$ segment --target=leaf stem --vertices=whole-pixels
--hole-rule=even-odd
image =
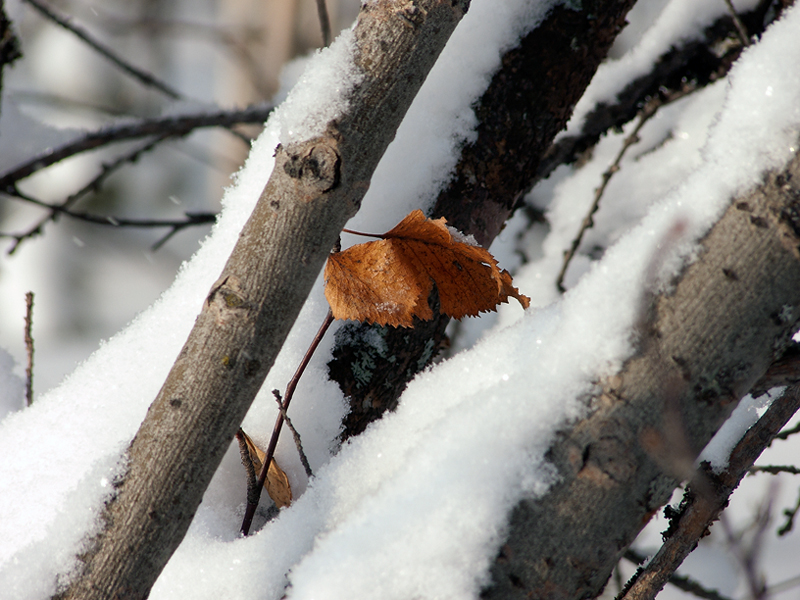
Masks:
[[[366,237],[371,237],[376,238],[385,239],[386,235],[384,234],[380,234],[366,233],[348,229],[343,227],[342,232],[347,233],[354,235]]]
[[[299,381],[326,332],[334,320],[332,313],[329,309],[324,321],[304,356],[292,378],[287,386],[286,393],[276,420],[270,441],[257,482],[255,498],[249,498],[241,528],[241,536],[247,536],[249,532],[267,475],[269,467],[272,461],[283,424],[285,415]]]

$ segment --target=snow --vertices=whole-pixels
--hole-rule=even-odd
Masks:
[[[617,134],[603,139],[591,163],[580,170],[562,169],[532,194],[529,202],[547,208],[551,229],[501,237],[496,248],[501,260],[516,248],[533,257],[515,274],[515,285],[533,300],[534,309],[504,308],[499,323],[473,346],[417,377],[403,395],[399,409],[333,453],[345,404],[339,389],[324,376],[334,335],[325,338],[298,387],[291,413],[316,476],[309,486],[289,435],[280,442],[276,457],[289,476],[297,501],[248,539],[237,538],[244,499],[244,478],[235,446],[228,451],[185,538],[154,587],[150,598],[281,598],[288,588],[288,598],[476,598],[504,536],[509,510],[522,498],[544,494],[557,476],[544,456],[557,428],[585,413],[584,401],[600,378],[615,372],[632,350],[631,330],[651,264],[657,259],[666,277],[693,254],[696,241],[720,215],[733,195],[758,183],[764,170],[780,166],[794,153],[800,130],[799,10],[794,9],[745,54],[728,79],[659,112],[611,182],[585,246],[604,249],[600,261],[581,253],[567,276],[568,292],[559,299],[553,283],[562,258],[592,197],[592,191],[623,139]],[[0,425],[0,598],[47,599],[68,572],[86,536],[97,528],[97,516],[121,467],[120,458],[161,385],[271,171],[276,144],[319,132],[326,119],[342,110],[347,87],[356,83],[347,67],[348,32],[341,41],[311,60],[300,84],[254,144],[246,164],[224,197],[224,212],[210,236],[160,299],[77,369],[63,384],[21,411],[19,381],[5,355],[0,355],[0,375],[13,383],[0,387],[0,406],[10,412]],[[509,43],[550,8],[548,3],[475,1],[425,84],[378,169],[361,211],[349,227],[369,231],[386,231],[412,209],[431,202],[475,124],[470,108]],[[242,427],[264,447],[277,412],[271,390],[284,388],[327,311],[319,280]],[[695,31],[696,22],[685,22],[683,31],[665,16],[690,4],[675,0],[629,53]],[[604,75],[619,90],[631,73],[610,68]],[[745,407],[734,416],[740,430],[753,411]],[[508,229],[522,233],[521,216]],[[724,449],[715,460],[724,465]]]
[[[284,144],[306,140],[324,134],[327,124],[345,112],[349,106],[348,95],[361,80],[361,75],[353,62],[354,33],[351,29],[343,32],[329,47],[319,50],[313,60],[304,60],[305,67],[292,90],[271,120],[281,122],[280,142]],[[324,101],[320,101],[319,90],[325,90],[326,97]]]

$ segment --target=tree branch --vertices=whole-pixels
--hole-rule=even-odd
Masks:
[[[94,39],[87,31],[71,22],[70,18],[58,14],[40,0],[23,0],[47,18],[69,31],[118,67],[124,72],[143,84],[156,89],[174,99],[183,99],[184,96],[165,83],[159,80],[149,73],[132,65],[108,47]]]
[[[540,159],[569,118],[572,110],[625,22],[625,15],[635,1],[585,0],[581,12],[561,6],[556,6],[542,24],[523,38],[518,47],[507,52],[475,110],[479,122],[476,140],[464,147],[452,181],[439,195],[431,216],[447,218],[448,223],[466,234],[471,234],[486,248],[499,232],[519,200],[534,183]],[[445,344],[445,330],[450,318],[438,315],[437,298],[429,300],[437,317],[430,321],[417,323],[413,329],[347,324],[348,336],[340,336],[329,365],[330,377],[336,381],[350,401],[350,411],[345,420],[343,438],[358,434],[387,410],[392,410],[408,381],[429,364]],[[364,337],[373,339],[376,334],[384,341],[380,348],[357,342]],[[372,365],[366,370],[357,366]],[[572,47],[580,39],[578,49]]]
[[[698,260],[684,270],[670,294],[654,298],[652,332],[646,344],[591,402],[592,415],[566,429],[548,453],[561,479],[542,499],[521,501],[510,518],[510,536],[493,569],[493,586],[484,593],[485,598],[537,597],[547,599],[594,597],[601,591],[620,556],[657,508],[665,503],[685,471],[680,449],[697,451],[707,443],[738,401],[766,371],[774,356],[788,344],[800,316],[800,263],[796,249],[800,243],[800,224],[795,217],[800,196],[800,156],[795,156],[782,172],[766,174],[763,185],[735,200],[702,242]],[[715,480],[695,477],[694,486],[699,491],[714,489]]]
[[[705,464],[697,475],[712,484],[702,486],[711,493],[698,494],[690,485],[678,512],[674,515],[664,544],[644,569],[636,574],[624,593],[616,600],[650,600],[654,598],[703,536],[707,534],[709,528],[727,506],[729,498],[759,456],[800,407],[800,386],[792,386],[779,398],[774,401],[764,415],[749,429],[731,452],[728,467],[721,473],[717,474]]]
[[[82,558],[83,570],[61,597],[74,599],[145,598],[165,563],[183,538],[205,490],[280,349],[344,224],[357,210],[373,172],[429,70],[468,7],[467,0],[419,0],[413,5],[400,5],[392,0],[375,0],[363,5],[353,36],[353,63],[361,78],[347,98],[349,108],[318,137],[277,147],[274,170],[220,277],[210,291],[188,339],[128,451],[127,467],[116,496],[107,503],[102,516],[104,528]]]
[[[258,104],[239,110],[220,110],[208,113],[204,112],[140,120],[132,123],[116,124],[85,135],[63,145],[46,151],[28,160],[0,176],[0,189],[12,194],[18,182],[41,170],[69,157],[110,144],[128,140],[157,136],[161,139],[186,136],[196,129],[210,127],[231,127],[238,124],[263,124],[274,108],[271,104]]]

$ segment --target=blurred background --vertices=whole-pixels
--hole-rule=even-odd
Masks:
[[[273,99],[280,89],[283,66],[294,58],[307,55],[323,45],[316,0],[199,0],[191,2],[152,0],[52,1],[43,5],[130,63],[175,91],[177,99],[132,77],[27,1],[11,0],[4,5],[21,45],[22,57],[5,70],[0,118],[0,175],[41,152],[92,131],[131,119],[239,108]],[[35,342],[34,393],[38,395],[53,386],[96,349],[99,342],[117,332],[169,286],[182,262],[192,255],[211,225],[187,227],[153,250],[170,229],[115,228],[77,221],[65,216],[46,224],[41,235],[22,240],[10,256],[17,235],[30,230],[49,212],[3,193],[0,197],[0,323],[0,346],[12,354],[22,375],[26,361],[23,334],[26,292],[34,291],[33,334]],[[120,218],[181,219],[185,212],[217,212],[224,188],[247,156],[249,138],[259,134],[260,126],[237,126],[238,136],[219,128],[200,129],[185,138],[165,140],[112,172],[101,185],[80,199],[73,209]],[[143,147],[143,140],[134,140],[79,154],[20,182],[18,188],[27,196],[51,203],[59,203],[94,179],[106,165]],[[353,23],[360,5],[359,0],[326,0],[333,36]]]

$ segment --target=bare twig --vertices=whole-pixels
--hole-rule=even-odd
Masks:
[[[695,580],[687,576],[679,575],[674,573],[669,577],[668,582],[681,590],[703,599],[708,600],[731,600],[715,590],[707,588]],[[646,557],[637,551],[629,548],[624,554],[623,557],[637,565],[643,564],[646,560]]]
[[[791,428],[782,431],[777,435],[775,437],[776,440],[784,440],[788,439],[792,435],[796,435],[794,434],[800,433],[800,422],[798,424]]]
[[[46,151],[28,160],[0,176],[0,190],[8,191],[13,189],[17,182],[68,157],[106,145],[123,141],[157,136],[161,139],[185,136],[196,129],[210,127],[231,127],[238,124],[248,124],[263,123],[273,110],[272,104],[258,104],[239,110],[221,110],[214,112],[177,115],[137,121],[120,125],[113,125],[85,135],[64,145]]]
[[[316,0],[318,15],[320,24],[323,42],[323,46],[327,47],[330,43],[331,39],[331,30],[330,21],[325,0]]]
[[[113,63],[123,71],[145,85],[156,89],[174,99],[183,99],[184,96],[165,83],[161,82],[152,75],[141,69],[132,65],[112,50],[98,41],[90,34],[82,28],[72,23],[69,17],[57,14],[54,10],[39,0],[24,0],[43,15],[60,26],[66,29]]]
[[[334,319],[330,309],[324,321],[308,349],[287,387],[285,396],[275,423],[273,431],[263,464],[259,476],[257,493],[260,498],[260,492],[266,480],[269,466],[272,462],[286,413],[300,378],[308,365],[315,351]],[[248,503],[241,527],[241,534],[246,537],[249,532],[258,503],[258,499],[253,503]]]
[[[774,485],[768,489],[766,497],[756,512],[751,528],[752,532],[749,543],[745,543],[744,536],[735,534],[731,525],[725,514],[721,514],[719,520],[727,541],[728,548],[737,560],[748,586],[752,600],[764,600],[767,596],[767,588],[764,576],[759,572],[758,562],[762,552],[764,537],[769,525],[772,508],[772,501],[775,495]]]
[[[791,386],[779,400],[774,401],[759,421],[748,430],[731,453],[727,469],[718,475],[702,467],[699,473],[713,486],[703,485],[710,493],[697,494],[689,487],[680,509],[673,519],[665,541],[654,558],[634,576],[627,589],[617,600],[652,600],[660,590],[726,506],[730,495],[770,441],[791,418],[800,406],[800,386]]]
[[[19,195],[19,198],[41,207],[50,209],[54,215],[64,215],[77,220],[104,226],[120,228],[124,227],[133,228],[171,228],[168,237],[170,237],[182,229],[194,226],[212,224],[216,219],[216,213],[202,212],[184,212],[185,218],[181,219],[141,219],[99,215],[87,212],[73,211],[60,205],[51,204],[26,196]],[[17,235],[0,233],[0,237],[13,237],[19,242],[21,237],[28,234]],[[162,239],[154,245],[154,249],[160,247],[167,239]],[[42,222],[36,229],[41,230]],[[45,220],[53,220],[51,216]]]
[[[680,90],[672,94],[668,98],[654,97],[642,107],[638,115],[638,122],[631,134],[625,139],[613,162],[603,174],[601,184],[595,191],[594,199],[570,247],[565,253],[562,267],[556,280],[556,286],[561,293],[566,292],[563,282],[570,263],[577,251],[587,230],[594,226],[593,218],[599,208],[600,201],[613,175],[619,171],[621,161],[628,149],[640,141],[639,134],[644,125],[655,115],[658,109],[687,95],[698,88],[691,85],[687,85]]]
[[[6,192],[11,196],[27,202],[48,208],[50,212],[26,231],[20,234],[2,234],[2,237],[12,237],[15,241],[7,253],[12,255],[23,241],[41,234],[45,225],[49,222],[55,220],[59,214],[68,214],[73,217],[69,210],[77,201],[90,192],[97,190],[108,177],[123,165],[136,160],[144,153],[150,150],[163,140],[163,137],[158,137],[119,157],[112,162],[103,166],[99,174],[77,191],[58,204],[48,204],[22,193],[14,186]],[[110,224],[107,217],[102,217],[106,224]]]
[[[746,28],[741,20],[732,3],[732,0],[724,0],[736,28],[737,34],[743,46],[750,46],[750,41],[749,36]]]
[[[26,376],[25,397],[27,406],[31,406],[33,401],[33,374],[34,352],[34,341],[32,335],[32,322],[34,295],[32,291],[28,291],[25,296],[26,300],[25,332],[24,336],[27,358]]]
[[[800,474],[800,468],[792,465],[766,465],[764,466],[754,466],[749,469],[749,473],[754,474],[760,472],[766,473],[774,475],[782,473],[795,474]]]
[[[798,512],[800,512],[800,495],[798,495],[797,501],[794,507],[790,509],[784,509],[783,514],[786,518],[785,523],[781,526],[777,532],[779,536],[783,536],[789,533],[793,528],[795,518]]]
[[[279,390],[275,389],[272,392],[279,407],[279,410],[282,412],[285,423],[292,433],[295,444],[299,454],[300,460],[309,479],[313,478],[313,472],[304,451],[299,433],[293,425],[291,420],[283,407],[282,398]]]

